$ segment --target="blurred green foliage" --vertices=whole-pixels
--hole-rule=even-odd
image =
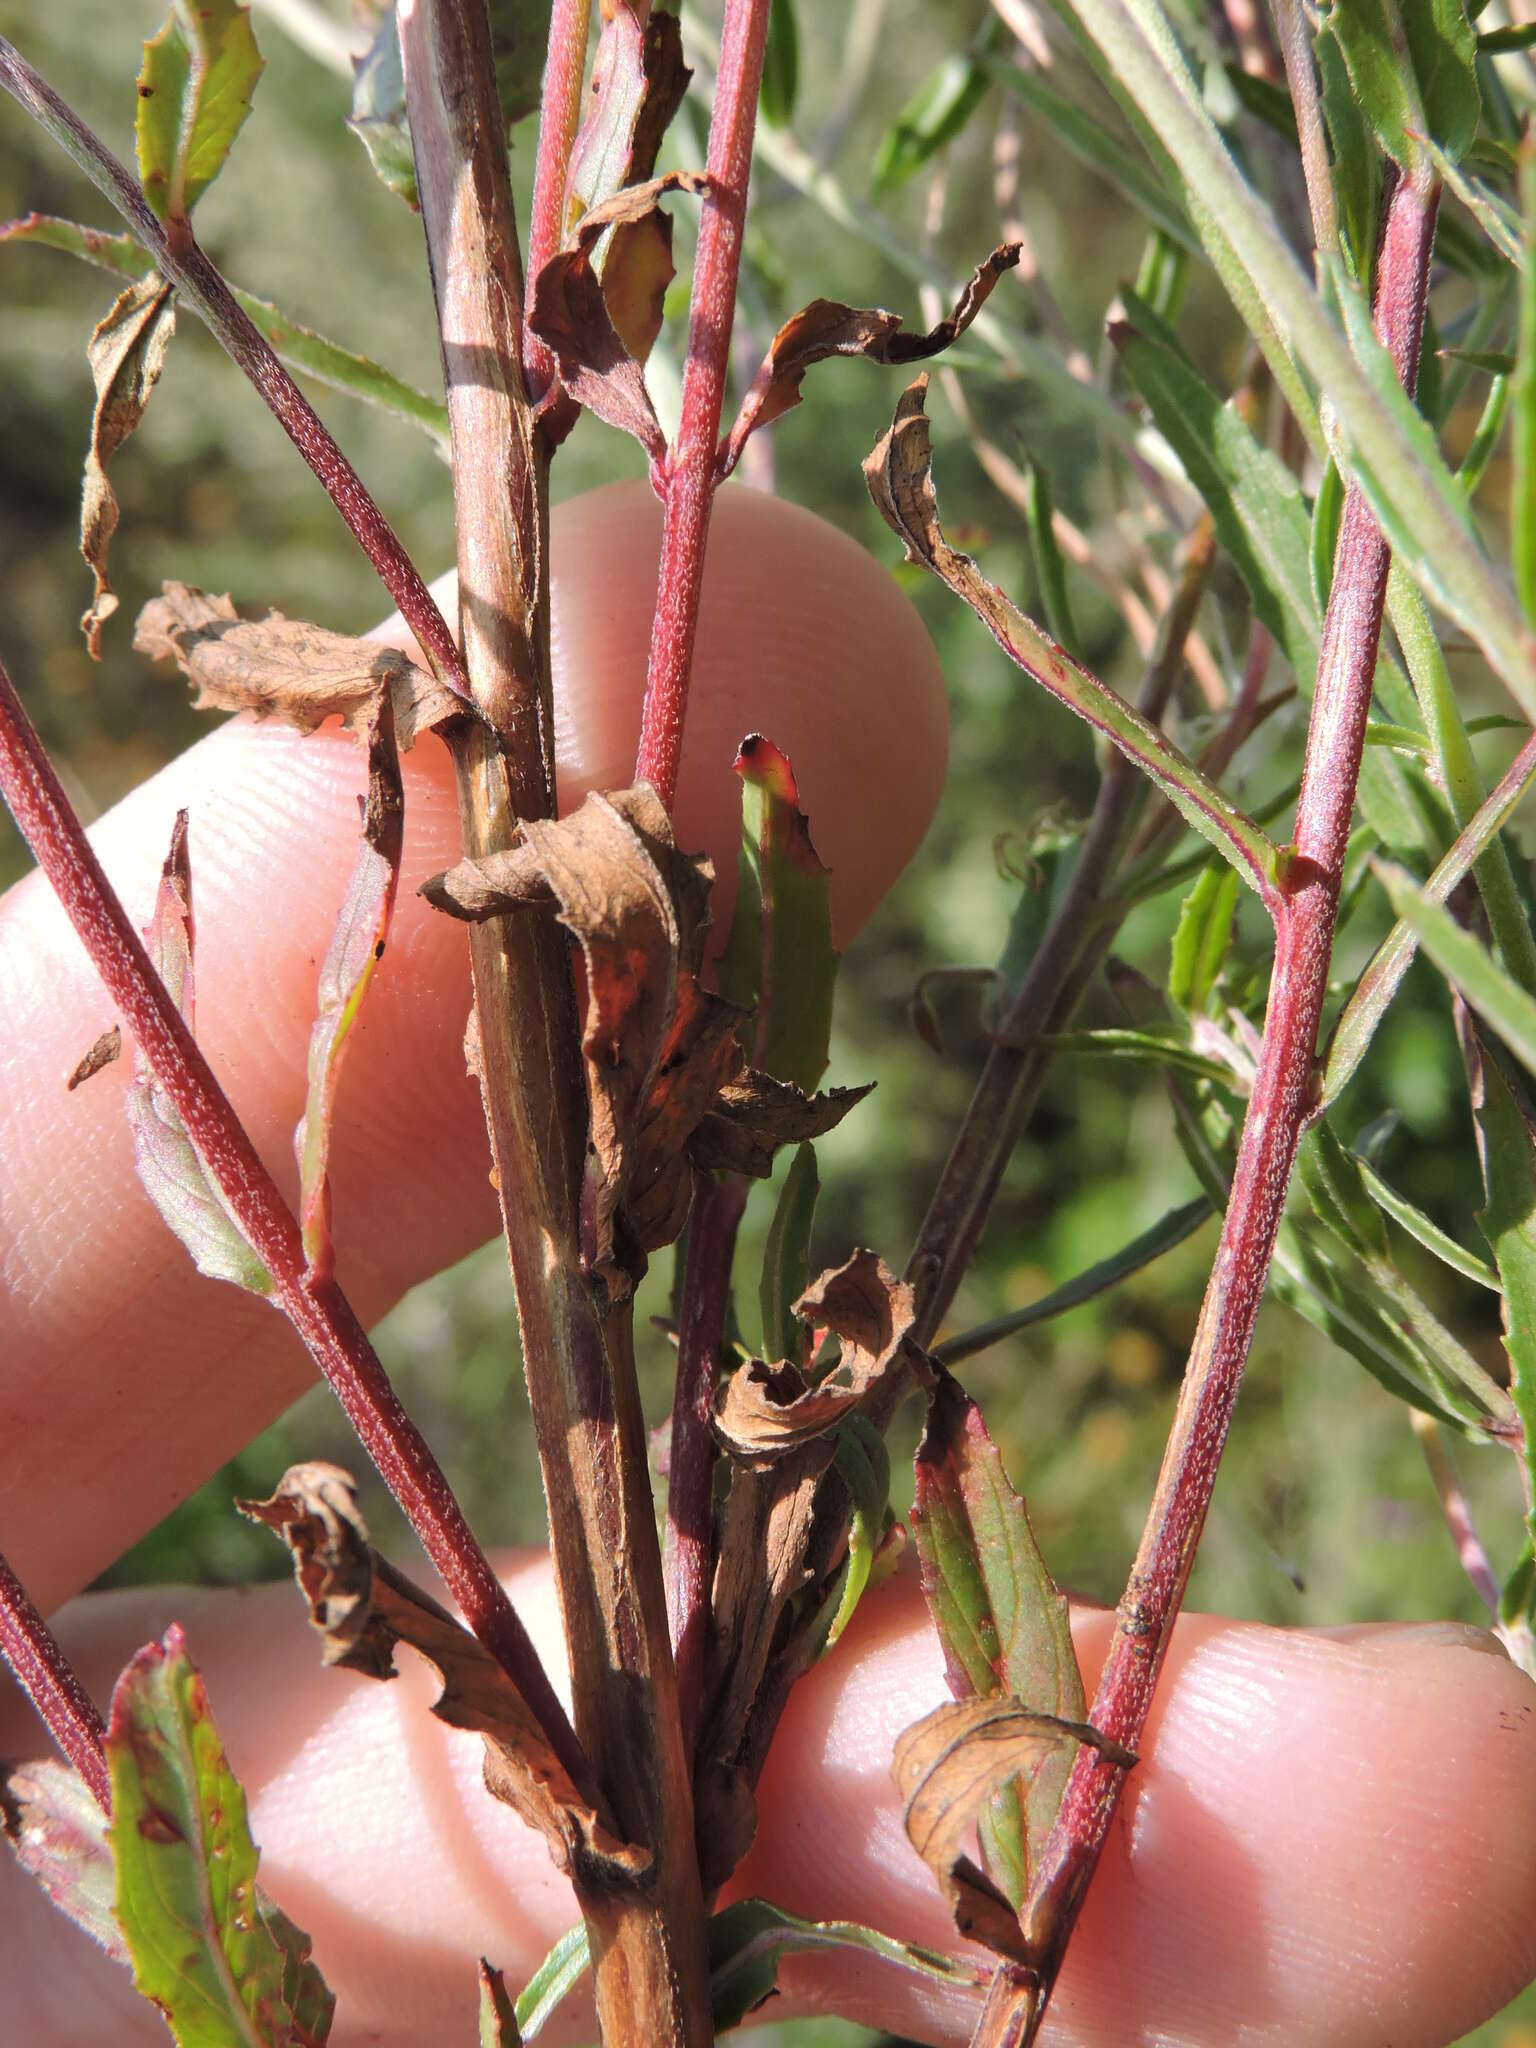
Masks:
[[[177,678],[130,652],[130,620],[169,575],[343,629],[361,629],[382,609],[376,580],[264,409],[187,311],[146,424],[112,472],[123,513],[112,562],[123,605],[93,666],[75,624],[88,592],[75,527],[91,392],[83,342],[115,291],[110,280],[45,250],[0,249],[6,310],[0,336],[0,647],[84,813],[95,815],[199,732]],[[815,1251],[831,1261],[862,1242],[901,1262],[985,1051],[985,1020],[974,983],[935,991],[943,1054],[918,1040],[906,1012],[920,973],[995,964],[1021,894],[1050,874],[1030,851],[1087,814],[1097,781],[1089,735],[1012,669],[959,606],[903,568],[863,489],[858,465],[889,418],[898,379],[859,365],[828,365],[754,459],[780,491],[863,538],[908,585],[940,648],[954,703],[950,786],[926,848],[843,963],[831,1080],[880,1083],[875,1100],[818,1147],[823,1186]],[[1482,1614],[1456,1560],[1403,1409],[1304,1322],[1267,1305],[1190,1598],[1196,1605],[1284,1624]],[[1001,1343],[966,1368],[1057,1577],[1086,1595],[1113,1603],[1140,1529],[1215,1239],[1215,1224],[1092,1304]],[[441,383],[418,221],[377,183],[345,122],[348,82],[305,56],[261,9],[256,27],[270,67],[231,163],[200,206],[200,235],[232,279],[431,390]],[[800,7],[794,131],[860,210],[881,167],[881,205],[899,238],[957,276],[996,240],[992,152],[1001,92],[981,65],[982,0],[861,0],[847,10]],[[1062,1057],[1009,1169],[982,1252],[949,1321],[954,1332],[1034,1300],[1195,1194],[1158,1077],[1131,1063]],[[404,1301],[379,1332],[384,1359],[489,1544],[537,1542],[544,1520],[502,1253],[493,1245]],[[1449,1229],[1461,1231],[1480,1200],[1465,1097],[1443,986],[1421,966],[1412,971],[1347,1105],[1347,1135],[1394,1109],[1387,1178]],[[1070,342],[1095,359],[1107,304],[1140,269],[1145,229],[1109,187],[1026,122],[1016,133],[1019,210]],[[738,357],[748,375],[776,320],[821,291],[918,313],[915,288],[868,235],[849,236],[765,164],[758,175]],[[278,1547],[231,1514],[230,1494],[265,1491],[295,1456],[358,1459],[330,1398],[317,1390],[126,1558],[111,1578],[237,1582],[284,1570]],[[1003,377],[985,347],[964,346],[966,393],[990,441],[1048,477],[1058,506],[1085,530],[1114,521],[1118,504],[1098,419],[1031,375]],[[156,26],[156,7],[0,0],[0,24],[120,152],[128,152],[140,40]],[[453,551],[448,475],[424,438],[348,399],[320,392],[319,408],[429,574]],[[1040,603],[1025,517],[984,476],[960,421],[935,395],[935,443],[950,530],[1027,609]],[[97,197],[9,107],[0,110],[0,217],[38,208],[109,225]],[[1124,1022],[1124,986],[1166,979],[1178,894],[1135,911],[1117,940],[1120,982],[1089,997],[1084,1023]],[[1245,336],[1214,280],[1196,264],[1185,277],[1181,335],[1219,390],[1233,388]],[[1102,587],[1068,564],[1070,604],[1084,658],[1121,689],[1134,687],[1139,658]],[[1403,1262],[1434,1307],[1490,1369],[1500,1360],[1496,1299],[1405,1252]],[[633,445],[585,420],[554,469],[557,496],[641,470]],[[1282,787],[1298,761],[1299,712],[1277,713],[1233,786],[1250,805]],[[916,163],[910,136],[946,57],[963,72],[968,114]],[[1463,1457],[1473,1508],[1503,1530],[1520,1515],[1511,1460]],[[670,1355],[645,1318],[666,1312],[665,1260],[640,1303],[646,1402],[658,1419],[670,1403]],[[1268,927],[1245,897],[1230,976],[1262,990]],[[1336,977],[1345,986],[1386,926],[1380,902],[1366,905],[1343,935]],[[1219,657],[1241,609],[1232,572],[1220,568],[1202,623]],[[1041,300],[1010,279],[994,309],[1016,334],[1042,332]],[[755,2036],[801,2048],[871,2040],[854,2029],[808,2023]],[[740,1272],[754,1275],[775,1192],[762,1188],[749,1209]],[[1531,1998],[1475,2038],[1488,2048],[1530,2041]],[[366,1509],[387,1548],[409,1539],[376,1483]],[[658,399],[675,378],[682,325],[674,320],[657,352]],[[1174,720],[1186,737],[1210,730],[1188,678]],[[0,881],[26,865],[9,823],[0,823]],[[686,282],[692,221],[679,208],[677,308]],[[691,157],[703,133],[691,109],[668,146]],[[1484,709],[1478,664],[1456,654],[1457,680]],[[936,228],[931,173],[947,166],[947,210]],[[532,149],[524,129],[513,162],[525,193]],[[900,183],[888,136],[904,120]],[[742,1317],[753,1337],[755,1285],[745,1285]]]

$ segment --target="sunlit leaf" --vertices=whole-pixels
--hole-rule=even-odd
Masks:
[[[1536,1380],[1536,1128],[1528,1100],[1476,1030],[1466,1030],[1462,1036],[1487,1202],[1477,1219],[1493,1254],[1503,1292],[1504,1343],[1510,1366],[1510,1389],[1520,1426],[1520,1452],[1525,1468],[1526,1527],[1536,1543]]]
[[[217,176],[251,108],[251,98],[264,66],[251,29],[250,9],[234,0],[174,0],[159,34],[144,44],[138,87],[136,135],[139,173],[145,196],[159,217],[173,224],[185,221],[199,196]]]
[[[1458,924],[1444,905],[1428,900],[1412,877],[1402,870],[1382,862],[1377,868],[1395,914],[1416,936],[1421,948],[1472,1007],[1507,1043],[1529,1072],[1536,1073],[1536,1000],[1505,972],[1479,940]]]
[[[113,1960],[126,1965],[130,1960],[114,1910],[116,1884],[107,1836],[107,1817],[77,1771],[52,1758],[11,1768],[0,1781],[0,1824],[18,1864],[41,1886],[53,1905],[89,1935]]]
[[[1203,1014],[1221,976],[1233,940],[1239,880],[1229,868],[1206,865],[1182,907],[1171,950],[1168,997],[1192,1018]]]
[[[786,1954],[848,1949],[868,1954],[924,1979],[938,1989],[975,1985],[979,1973],[941,1953],[904,1942],[854,1922],[804,1920],[761,1898],[749,1898],[735,1903],[710,1917],[708,1932],[713,2024],[718,2033],[737,2026],[775,1991],[779,1960]]]
[[[1435,140],[1454,160],[1469,148],[1478,127],[1480,101],[1475,72],[1476,40],[1460,0],[1393,0],[1336,0],[1327,17],[1345,60],[1360,105],[1386,152],[1408,171],[1418,168],[1426,138]]]

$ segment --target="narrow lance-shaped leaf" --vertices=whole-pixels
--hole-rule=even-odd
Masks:
[[[817,1087],[828,1062],[837,957],[832,944],[829,871],[816,853],[789,759],[770,741],[755,733],[744,740],[734,765],[742,783],[742,832],[738,864],[738,887],[732,925],[719,968],[720,988],[727,998],[757,1013],[751,1065],[810,1094]]]
[[[760,110],[764,119],[773,126],[784,128],[793,118],[798,93],[800,64],[799,32],[794,0],[772,0],[760,91]]]
[[[191,1662],[180,1629],[173,1626],[162,1641],[140,1650],[117,1683],[105,1745],[113,1792],[109,1836],[116,1872],[116,1911],[140,1993],[158,2003],[180,2048],[318,2048],[328,2037],[335,2003],[309,1956],[309,1939],[263,1897],[256,1885],[258,1854],[249,1832],[245,1795],[223,1752],[200,1676]]]
[[[1475,71],[1476,40],[1461,0],[1403,0],[1401,12],[1396,0],[1343,0],[1330,9],[1328,19],[1348,68],[1358,102],[1386,152],[1408,172],[1418,169],[1428,139],[1440,144],[1454,161],[1471,145],[1478,127],[1480,101]]]
[[[181,1119],[153,1075],[142,1051],[135,1051],[135,1079],[128,1093],[127,1110],[139,1179],[163,1219],[185,1246],[200,1271],[260,1293],[270,1293],[273,1279],[241,1231],[216,1184],[206,1172]],[[177,815],[170,850],[163,868],[153,919],[145,934],[152,963],[191,1029],[194,1025],[194,928],[187,812]]]
[[[872,1579],[889,1520],[890,1457],[883,1437],[868,1419],[856,1409],[837,1426],[834,1466],[847,1489],[850,1505],[848,1548],[840,1579],[828,1601],[830,1615],[825,1648],[830,1651],[842,1637]]]
[[[965,129],[993,83],[984,56],[1004,44],[1000,23],[988,22],[973,52],[946,56],[912,96],[880,141],[874,162],[873,185],[878,197],[910,179],[919,169]]]
[[[1013,1490],[978,1408],[946,1372],[937,1378],[915,1464],[915,1497],[911,1520],[924,1595],[943,1649],[948,1683],[957,1700],[1010,1697],[1037,1712],[1079,1722],[1085,1714],[1085,1697],[1071,1636],[1068,1603],[1055,1585],[1038,1550],[1023,1501]],[[1032,1845],[1038,1849],[1054,1819],[1071,1765],[1071,1749],[1044,1742],[1015,1787],[994,1787],[981,1819],[982,1841],[990,1875],[1016,1907],[1028,1889]]]
[[[1220,976],[1232,944],[1237,900],[1237,879],[1231,870],[1207,865],[1182,905],[1171,952],[1168,998],[1193,1018],[1203,1014]]]
[[[264,67],[251,27],[250,9],[231,0],[174,0],[159,34],[144,44],[138,91],[136,133],[140,182],[155,213],[174,226],[185,222],[198,197],[217,176],[251,108],[252,94]]]
[[[814,1148],[809,1142],[797,1148],[778,1200],[765,1243],[759,1295],[764,1358],[789,1360],[802,1370],[806,1363],[807,1327],[796,1312],[795,1304],[806,1291],[810,1278],[810,1242],[819,1192],[819,1179]]]
[[[1503,1293],[1504,1346],[1510,1363],[1510,1389],[1520,1428],[1520,1452],[1525,1468],[1526,1522],[1532,1541],[1536,1542],[1536,1345],[1536,1128],[1528,1099],[1504,1070],[1495,1052],[1464,1015],[1458,1018],[1487,1201],[1477,1220],[1493,1254]]]
[[[1439,1228],[1432,1219],[1388,1183],[1368,1160],[1356,1153],[1356,1159],[1362,1183],[1378,1206],[1435,1257],[1478,1285],[1495,1292],[1499,1291],[1499,1280],[1494,1268]]]
[[[779,1962],[783,1955],[843,1950],[866,1954],[911,1973],[940,1990],[975,1987],[984,1974],[941,1953],[901,1940],[851,1921],[807,1921],[760,1897],[740,1900],[713,1915],[707,1925],[713,2026],[718,2034],[737,2026],[772,1994],[776,1986]]]
[[[838,301],[817,298],[779,328],[728,433],[722,437],[715,460],[718,478],[731,475],[751,434],[781,417],[800,402],[802,378],[813,364],[835,356],[858,357],[883,365],[901,365],[927,359],[949,347],[974,322],[1002,275],[1018,264],[1022,244],[1001,243],[972,274],[949,315],[923,334],[905,333],[901,316],[878,308],[858,309]]]
[[[932,479],[929,427],[924,408],[927,379],[921,376],[903,395],[893,425],[864,464],[866,481],[878,509],[903,543],[909,559],[929,569],[973,610],[1006,654],[1053,695],[1120,747],[1166,794],[1185,818],[1229,860],[1251,887],[1263,895],[1271,885],[1275,850],[1264,833],[1228,799],[1154,726],[1105,685],[1070,660],[983,577],[974,560],[950,547],[942,531]]]
[[[446,460],[449,444],[446,408],[368,357],[348,349],[295,320],[271,302],[232,286],[233,297],[287,367],[380,408],[426,433]],[[54,216],[34,212],[0,225],[0,242],[33,243],[73,255],[119,277],[138,278],[150,259],[147,249],[130,233],[113,234]]]
[[[591,1964],[586,1924],[578,1922],[548,1953],[515,2001],[514,2014],[524,2042],[532,2042]]]
[[[1536,621],[1536,253],[1534,249],[1519,286],[1519,356],[1511,388],[1511,442],[1512,474],[1510,498],[1511,556],[1517,592],[1528,618]],[[1528,247],[1536,242],[1536,138],[1528,131],[1521,140],[1519,157],[1521,201]]]
[[[161,372],[175,325],[174,291],[156,271],[122,292],[92,334],[88,354],[96,392],[90,444],[85,463],[80,532],[80,550],[95,579],[95,594],[80,623],[93,659],[99,658],[101,625],[118,607],[107,572],[108,549],[119,520],[118,502],[108,480],[107,469],[118,450],[138,426]]]
[[[1379,863],[1377,869],[1396,916],[1412,930],[1427,956],[1472,1007],[1507,1043],[1529,1072],[1536,1073],[1536,1000],[1512,979],[1473,935],[1462,928],[1443,905],[1429,900],[1411,875],[1389,864]]]
[[[317,1012],[308,1048],[308,1093],[294,1141],[300,1169],[300,1218],[308,1271],[313,1279],[328,1276],[335,1262],[330,1230],[331,1201],[327,1169],[329,1140],[341,1063],[370,980],[385,951],[397,891],[404,830],[404,792],[395,740],[392,702],[387,690],[380,692],[368,735],[368,789],[361,802],[362,834],[351,879],[319,978]]]

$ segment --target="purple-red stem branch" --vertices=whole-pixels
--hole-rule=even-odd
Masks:
[[[426,1441],[402,1407],[368,1338],[335,1280],[309,1277],[300,1229],[164,985],[80,825],[5,670],[0,665],[0,790],[99,974],[245,1236],[272,1276],[274,1301],[290,1317],[475,1634],[512,1679],[578,1788],[588,1788],[587,1760],[525,1630],[471,1531]]]
[[[534,282],[543,266],[560,247],[564,237],[566,188],[572,151],[580,120],[590,17],[590,0],[553,0],[542,95],[533,192],[530,209],[526,269],[526,302],[531,309]],[[553,382],[556,367],[550,349],[525,326],[524,361],[530,400],[536,403]]]
[[[77,1771],[104,1813],[110,1813],[110,1786],[104,1751],[104,1727],[101,1715],[83,1687],[56,1638],[4,1558],[0,1556],[0,1650],[58,1746]]]
[[[1274,906],[1277,945],[1259,1062],[1239,1148],[1224,1227],[1146,1529],[1123,1598],[1090,1718],[1102,1735],[1133,1751],[1139,1743],[1210,1502],[1262,1296],[1300,1137],[1315,1104],[1316,1056],[1345,849],[1350,827],[1376,663],[1390,556],[1385,540],[1358,487],[1346,497],[1322,642],[1295,833]],[[1032,1983],[1022,1991],[999,1975],[989,2007],[993,2041],[1033,2041],[1124,1784],[1125,1770],[1085,1744],[1079,1751],[1054,1828],[1042,1851],[1021,1920],[1033,1954]],[[1415,388],[1439,192],[1438,184],[1402,178],[1384,195],[1373,319],[1407,392]],[[1003,2007],[1011,1999],[1020,2024],[999,2030]]]
[[[670,812],[675,795],[703,579],[708,529],[717,479],[715,461],[727,377],[757,109],[771,0],[727,0],[707,156],[711,187],[703,205],[695,265],[678,434],[666,462],[663,493],[665,512],[658,587],[635,778],[650,781]]]
[[[678,1362],[671,1430],[665,1562],[667,1601],[685,1751],[692,1758],[700,1708],[711,1584],[714,1473],[717,1453],[712,1427],[715,1378],[723,1344],[733,1256],[747,1191],[740,1176],[699,1174],[690,1216],[678,1332]]]
[[[131,174],[9,42],[0,37],[0,82],[51,135],[113,204],[151,254],[159,270],[195,304],[216,338],[258,391],[355,536],[440,678],[461,695],[469,696],[462,663],[447,623],[397,535],[301,391],[233,296],[221,274],[198,245],[185,221],[172,236],[154,213]]]

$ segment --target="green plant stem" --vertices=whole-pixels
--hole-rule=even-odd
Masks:
[[[63,1754],[76,1769],[104,1814],[110,1812],[110,1787],[104,1753],[104,1723],[57,1640],[4,1557],[0,1555],[0,1652]]]
[[[0,792],[65,910],[99,975],[246,1238],[273,1278],[273,1298],[298,1331],[473,1630],[513,1680],[576,1784],[586,1786],[591,1778],[581,1747],[507,1595],[470,1530],[447,1480],[417,1427],[405,1413],[365,1332],[336,1282],[310,1276],[300,1229],[164,985],[98,860],[5,671],[0,666]]]
[[[474,925],[470,937],[479,1071],[516,1297],[579,1732],[615,1827],[654,1858],[649,1881],[620,1889],[578,1872],[578,1896],[591,1941],[599,2022],[605,2041],[702,2048],[711,2041],[704,1914],[640,1398],[632,1349],[632,1307],[587,1278],[580,1228],[589,1118],[569,942],[549,910],[535,909]],[[523,356],[523,282],[485,0],[418,0],[402,18],[402,46],[417,182],[438,310],[452,440],[462,629],[469,684],[485,719],[463,732],[455,749],[464,851],[474,858],[508,848],[518,819],[555,815],[548,565],[548,445],[532,421]]]
[[[1375,672],[1389,563],[1386,541],[1359,487],[1352,486],[1346,498],[1319,663],[1293,844],[1275,908],[1276,950],[1263,1037],[1221,1238],[1147,1524],[1121,1603],[1090,1718],[1101,1733],[1128,1750],[1139,1745],[1211,1498],[1275,1244],[1299,1139],[1316,1099],[1316,1055],[1339,891]],[[1027,1986],[994,1994],[1018,2016],[1020,2044],[1035,2039],[1123,1786],[1125,1770],[1086,1746],[1078,1754],[1055,1825],[1041,1852],[1021,1917],[1032,1965]],[[1374,321],[1407,393],[1415,387],[1439,194],[1437,183],[1401,178],[1385,194],[1377,255]]]
[[[162,272],[193,305],[228,354],[258,391],[363,548],[441,681],[467,696],[460,654],[440,610],[410,557],[357,474],[214,265],[197,244],[185,222],[173,242],[125,168],[7,40],[0,38],[0,83],[37,120],[123,216]]]
[[[716,454],[727,375],[761,76],[770,10],[769,0],[727,0],[707,157],[711,186],[703,204],[694,270],[679,427],[660,481],[665,507],[657,596],[635,778],[651,782],[669,812],[675,796],[705,564],[708,529],[717,481]]]

